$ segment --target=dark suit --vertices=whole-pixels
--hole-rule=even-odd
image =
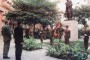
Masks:
[[[14,29],[14,33],[15,43],[16,52],[15,50],[16,60],[21,60],[22,48],[22,44],[21,44],[23,41],[23,28],[19,27],[17,27]]]
[[[86,28],[83,33],[84,33],[84,45],[86,51],[88,48],[88,44],[89,36],[89,32]]]

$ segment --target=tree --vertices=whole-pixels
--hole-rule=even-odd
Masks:
[[[80,7],[76,7],[73,11],[74,14],[73,15],[77,17],[81,15],[87,18],[90,17],[90,6],[88,5],[83,5]]]
[[[56,14],[55,5],[56,7],[55,3],[50,2],[47,0],[17,0],[17,2],[15,2],[14,7],[16,10],[16,12],[11,12],[6,15],[8,19],[17,20],[15,21],[21,20],[22,21],[26,21],[30,20],[33,16],[36,18],[37,18],[34,22],[34,23],[37,22],[37,23],[41,21],[42,19],[51,20],[52,17],[53,19],[57,13]],[[28,22],[29,23],[32,21]],[[51,18],[49,18],[50,16]]]
[[[13,7],[17,10],[13,12],[9,12],[6,16],[9,20],[21,21],[22,23],[29,24],[34,24],[34,31],[35,29],[35,24],[40,23],[43,25],[43,29],[46,25],[51,24],[49,23],[53,20],[51,19],[54,18],[56,16],[57,12],[56,8],[55,10],[56,4],[51,2],[47,0],[18,0],[14,3]]]

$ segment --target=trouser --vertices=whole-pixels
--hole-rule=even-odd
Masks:
[[[44,36],[41,32],[40,37],[41,43],[43,43]]]
[[[15,47],[16,48],[15,52],[16,60],[21,60],[22,48],[22,44],[16,44]]]
[[[3,53],[3,57],[8,57],[8,54],[10,46],[10,40],[6,41],[4,41]]]
[[[89,37],[85,37],[84,40],[84,45],[86,51],[88,48],[88,43]]]
[[[54,44],[53,37],[50,37],[50,45],[53,46]]]
[[[69,44],[69,38],[66,38],[65,36],[65,44]]]

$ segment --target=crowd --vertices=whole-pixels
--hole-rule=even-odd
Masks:
[[[70,41],[69,40],[71,36],[71,30],[70,32],[69,27],[70,26],[66,25],[63,27],[61,23],[59,22],[55,25],[57,26],[50,25],[42,29],[43,28],[39,29],[37,28],[34,32],[32,28],[33,28],[33,25],[30,26],[25,28],[21,27],[24,25],[20,22],[16,22],[16,23],[12,29],[11,25],[12,26],[10,22],[5,21],[5,24],[2,28],[2,33],[4,45],[3,52],[3,58],[6,59],[10,59],[10,57],[8,57],[9,48],[10,46],[10,42],[12,37],[11,36],[13,32],[13,37],[15,41],[15,54],[16,60],[21,60],[22,49],[23,43],[23,37],[29,38],[32,37],[37,37],[38,36],[42,44],[43,44],[43,40],[47,38],[47,34],[48,35],[48,39],[50,39],[50,45],[53,46],[54,46],[54,38],[58,38],[59,40],[63,37],[61,36],[64,36],[64,40],[66,45],[69,45]],[[88,29],[87,30],[88,26],[86,24],[83,30],[84,42],[85,51],[86,50],[88,49],[88,45],[89,37],[90,33]]]

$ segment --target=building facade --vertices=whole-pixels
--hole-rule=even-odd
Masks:
[[[7,14],[9,10],[10,11],[14,11],[15,10],[12,6],[13,2],[10,0],[0,0],[0,33],[1,35],[1,30],[3,22],[1,21],[4,20],[4,16],[5,18],[4,14]]]

